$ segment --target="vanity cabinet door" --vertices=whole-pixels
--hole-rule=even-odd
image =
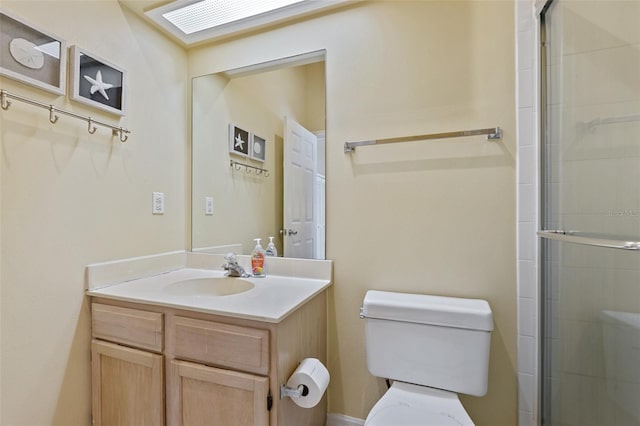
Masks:
[[[93,425],[98,426],[128,426],[132,425],[141,426],[164,426],[164,356],[93,339],[92,344],[92,407]]]
[[[267,426],[269,421],[267,404],[268,390],[268,378],[234,371],[221,369],[183,361],[171,360],[171,384],[168,404],[172,407],[168,413],[168,423],[172,426]]]

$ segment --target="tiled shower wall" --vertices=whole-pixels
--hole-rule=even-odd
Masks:
[[[538,421],[539,369],[539,323],[538,318],[539,304],[538,270],[537,266],[539,253],[536,231],[538,227],[538,136],[539,132],[538,107],[538,63],[537,52],[538,29],[535,15],[534,0],[517,0],[515,9],[516,29],[516,70],[517,144],[518,148],[517,161],[517,241],[518,319],[518,380],[519,426],[536,425]]]

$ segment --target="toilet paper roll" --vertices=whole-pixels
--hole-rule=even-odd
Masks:
[[[299,406],[305,408],[311,408],[317,405],[321,400],[330,380],[330,376],[328,371],[324,365],[317,359],[313,358],[306,358],[300,364],[288,380],[286,386],[292,388],[297,388],[303,390],[301,397],[292,397],[293,402]]]

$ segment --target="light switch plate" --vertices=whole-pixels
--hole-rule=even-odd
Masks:
[[[164,204],[164,193],[162,192],[153,192],[152,195],[152,213],[155,214],[164,214],[165,207]]]
[[[213,197],[205,197],[205,215],[213,215],[214,209],[214,202]]]

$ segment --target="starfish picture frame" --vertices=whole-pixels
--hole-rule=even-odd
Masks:
[[[229,128],[229,152],[236,155],[244,157],[250,157],[250,149],[251,133],[239,127],[233,123],[230,123]]]
[[[65,95],[67,48],[66,43],[57,37],[35,28],[18,17],[0,9],[0,75],[5,76],[17,81],[60,95]]]
[[[72,46],[70,54],[70,99],[121,116],[125,116],[126,70],[108,61],[86,51],[77,46]]]

